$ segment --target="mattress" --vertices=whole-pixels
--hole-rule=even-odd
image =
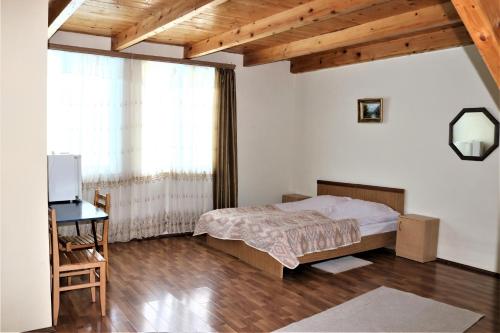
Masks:
[[[393,220],[393,221],[371,224],[360,226],[360,229],[362,237],[389,232],[397,230],[398,220]]]

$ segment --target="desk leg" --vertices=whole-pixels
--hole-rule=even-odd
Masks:
[[[91,224],[92,228],[92,232],[94,240],[96,250],[99,251],[99,247],[97,237],[96,228],[96,224],[95,220],[92,220]]]
[[[77,235],[80,236],[80,232],[79,225],[78,221],[75,221],[76,231],[77,231]]]

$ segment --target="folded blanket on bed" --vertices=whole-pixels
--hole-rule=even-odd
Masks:
[[[196,225],[194,235],[207,234],[215,238],[231,240],[242,240],[248,245],[262,251],[266,252],[286,267],[293,269],[298,266],[299,262],[298,258],[308,253],[330,250],[360,242],[361,236],[358,222],[353,219],[333,220],[315,211],[285,212],[271,205],[263,206],[222,209],[211,211],[202,215]]]

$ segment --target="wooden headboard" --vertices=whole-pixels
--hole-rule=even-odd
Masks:
[[[390,207],[402,214],[404,214],[404,195],[405,191],[404,189],[383,187],[367,185],[346,183],[321,180],[317,180],[317,195],[325,195],[346,196],[357,199],[381,203]]]

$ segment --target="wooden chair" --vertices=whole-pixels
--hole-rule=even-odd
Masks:
[[[94,239],[92,234],[84,234],[86,235],[66,236],[59,236],[59,242],[63,251],[70,252],[74,250],[89,249],[95,247]],[[106,261],[106,267],[107,279],[109,279],[109,271],[108,267],[109,259],[108,245],[109,225],[109,218],[103,221],[103,228],[101,234],[97,233],[97,238],[99,247],[102,247],[102,253]],[[99,193],[99,190],[95,190],[94,201],[94,206],[98,207],[104,210],[109,216],[111,204],[111,199],[110,194],[103,195]]]
[[[53,316],[53,323],[56,327],[58,318],[61,292],[73,290],[77,289],[90,288],[92,301],[95,302],[96,296],[96,287],[99,287],[101,315],[105,317],[106,309],[106,260],[94,249],[87,249],[82,251],[68,252],[60,252],[59,249],[56,213],[55,209],[49,209],[48,213],[50,246],[52,275],[52,294]],[[63,277],[70,277],[80,275],[89,275],[89,282],[65,286],[60,286],[60,279]],[[98,280],[96,283],[96,276]]]

